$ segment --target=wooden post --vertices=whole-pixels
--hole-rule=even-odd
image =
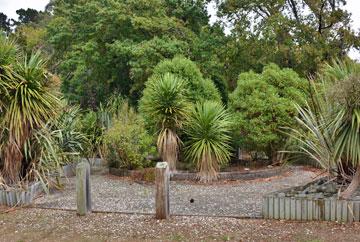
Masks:
[[[83,161],[78,164],[76,168],[76,190],[77,210],[77,214],[81,216],[85,215],[90,212],[91,212],[92,208],[91,196],[90,183],[90,167],[89,163],[85,161],[86,162]]]
[[[159,162],[156,164],[155,179],[156,193],[155,198],[156,212],[156,219],[168,219],[169,217],[169,167],[167,163],[168,162]]]

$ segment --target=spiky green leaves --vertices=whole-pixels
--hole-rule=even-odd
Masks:
[[[185,154],[188,159],[197,164],[200,181],[207,182],[217,179],[217,172],[219,171],[220,165],[225,164],[229,161],[231,155],[230,150],[231,148],[229,144],[231,139],[229,134],[231,127],[231,120],[230,116],[226,111],[223,106],[216,102],[210,101],[204,101],[206,102],[196,104],[190,113],[183,131],[188,135],[188,140],[186,144]]]
[[[45,63],[41,57],[40,53],[36,53],[27,60],[25,56],[22,62],[17,63],[5,71],[4,78],[8,84],[7,89],[8,96],[3,99],[3,102],[6,110],[4,114],[3,123],[9,130],[16,140],[20,140],[24,135],[26,136],[27,129],[34,128],[44,125],[48,119],[54,116],[59,106],[59,99],[54,95],[53,90],[49,90],[48,87],[51,80],[45,70]]]
[[[168,73],[160,77],[152,79],[148,82],[142,98],[140,101],[140,110],[144,115],[148,119],[153,121],[159,129],[166,128],[177,128],[181,127],[188,108],[188,104],[186,96],[184,91],[185,81],[171,74]]]
[[[186,82],[172,74],[166,73],[165,75],[151,79],[148,81],[141,100],[140,101],[140,110],[148,124],[150,124],[156,128],[156,132],[159,134],[157,144],[159,152],[163,160],[169,162],[170,169],[174,170],[177,159],[180,143],[180,139],[178,138],[177,131],[182,127],[184,120],[187,115],[189,105],[186,97],[185,88]]]
[[[30,155],[31,151],[27,148],[29,141],[34,139],[39,130],[45,129],[45,124],[56,115],[60,103],[54,92],[53,77],[47,73],[45,66],[45,61],[41,58],[40,53],[32,54],[29,58],[17,56],[16,47],[10,48],[9,46],[9,51],[1,50],[2,60],[0,68],[1,81],[1,89],[0,102],[1,106],[0,121],[0,158],[4,163],[2,173],[8,183],[16,183],[21,178],[23,170],[29,170],[41,157],[40,152]],[[3,39],[0,44],[4,46]],[[36,157],[34,160],[29,156]],[[7,45],[11,46],[10,41]]]

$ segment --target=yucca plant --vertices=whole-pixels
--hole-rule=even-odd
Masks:
[[[309,157],[316,162],[322,168],[333,174],[337,174],[337,162],[334,154],[335,150],[335,141],[334,137],[336,129],[332,120],[331,117],[323,113],[316,113],[308,103],[303,107],[296,105],[296,108],[299,114],[296,118],[298,126],[295,128],[289,128],[290,132],[289,133],[290,137],[296,142],[299,149],[297,152],[302,153]]]
[[[349,199],[360,184],[360,65],[356,63],[344,61],[346,62],[334,62],[333,65],[326,65],[320,77],[322,81],[321,86],[325,88],[320,92],[315,91],[313,98],[313,105],[302,108],[298,106],[299,116],[297,120],[300,128],[292,129],[291,136],[297,140],[300,148],[303,152],[316,161],[323,167],[338,174],[345,180],[351,181],[349,186],[341,193],[341,197]]]
[[[48,73],[45,68],[45,61],[41,58],[40,53],[34,53],[29,58],[25,56],[18,58],[8,65],[0,67],[3,71],[1,75],[1,80],[6,83],[5,88],[5,95],[1,95],[0,100],[3,108],[0,119],[1,124],[0,131],[1,143],[0,141],[1,158],[3,165],[2,175],[8,183],[15,183],[24,177],[24,170],[26,174],[29,164],[24,155],[24,147],[35,131],[41,129],[52,118],[56,116],[59,105],[59,100],[54,93],[54,87],[53,76]]]
[[[163,161],[167,161],[171,171],[176,170],[176,164],[181,143],[181,141],[178,135],[178,131],[180,130],[187,115],[189,105],[186,96],[185,90],[186,82],[172,74],[167,73],[166,75],[153,77],[147,83],[141,100],[140,101],[140,111],[147,122],[156,127],[156,133],[158,134],[157,147]]]
[[[231,119],[229,114],[221,104],[211,101],[204,101],[206,102],[196,104],[189,115],[184,128],[184,131],[188,137],[188,141],[186,142],[185,153],[187,159],[193,162],[197,165],[198,173],[198,178],[203,182],[210,182],[217,179],[217,175],[221,165],[225,164],[229,161],[231,153],[230,138]]]
[[[360,66],[358,63],[355,69],[347,76],[335,83],[330,89],[329,95],[332,100],[333,105],[338,107],[339,113],[335,120],[337,124],[337,129],[335,145],[335,155],[337,159],[342,161],[345,164],[355,168],[355,172],[350,184],[347,188],[341,195],[344,198],[350,198],[351,196],[357,189],[360,184]]]
[[[292,147],[298,150],[292,151],[288,153],[301,153],[313,160],[322,168],[335,175],[338,173],[337,166],[337,162],[334,154],[335,150],[335,140],[336,126],[333,120],[336,115],[325,94],[326,90],[324,82],[318,83],[314,82],[314,80],[310,80],[311,98],[311,103],[306,102],[303,106],[296,104],[294,105],[298,113],[298,117],[295,117],[297,123],[296,127],[291,127],[287,128],[288,133],[292,140],[293,141],[289,143],[293,143],[297,144]]]

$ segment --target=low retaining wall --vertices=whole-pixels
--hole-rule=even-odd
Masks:
[[[272,168],[261,170],[252,171],[230,172],[219,172],[219,180],[249,180],[261,178],[266,178],[278,175],[289,169],[285,167],[275,167],[277,168]],[[197,173],[189,172],[177,172],[171,174],[171,181],[197,181]],[[109,168],[109,172],[110,174],[122,177],[129,176],[133,176],[139,171],[127,170],[125,169]]]
[[[342,200],[335,197],[318,197],[304,194],[303,197],[286,197],[285,193],[295,189],[300,189],[306,186],[301,186],[299,187],[291,188],[268,194],[264,196],[262,212],[263,217],[267,219],[280,219],[291,220],[310,221],[314,220],[348,222],[360,222],[360,200]]]
[[[285,167],[275,167],[277,168],[272,168],[260,170],[250,171],[228,172],[220,172],[218,178],[220,180],[251,180],[261,178],[267,178],[278,175],[287,170],[289,170]],[[171,180],[177,181],[188,180],[197,180],[197,175],[196,173],[184,172],[179,172],[171,174]]]
[[[11,206],[11,207],[19,205],[30,205],[33,201],[33,199],[43,191],[42,187],[40,182],[36,182],[29,186],[28,189],[24,190],[19,188],[14,189],[10,188],[7,190],[0,190],[0,205]]]
[[[80,161],[89,161],[91,168],[91,174],[98,173],[104,173],[104,169],[105,165],[103,160],[100,158],[91,158],[87,159],[82,157]],[[78,163],[79,162],[76,162],[68,164],[64,166],[63,167],[63,175],[68,178],[70,177],[74,177],[76,174],[75,170]]]

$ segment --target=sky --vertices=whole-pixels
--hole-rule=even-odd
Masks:
[[[39,10],[44,10],[45,7],[49,0],[0,0],[0,12],[2,12],[10,18],[17,18],[16,10],[22,8],[31,8]],[[360,0],[347,0],[346,9],[352,13],[352,25],[355,30],[358,31],[360,30]],[[356,50],[351,50],[349,54],[351,58],[355,59],[360,60],[360,51]],[[216,20],[216,16],[215,11],[213,6],[209,6],[208,9],[211,16],[210,21],[213,22]]]

